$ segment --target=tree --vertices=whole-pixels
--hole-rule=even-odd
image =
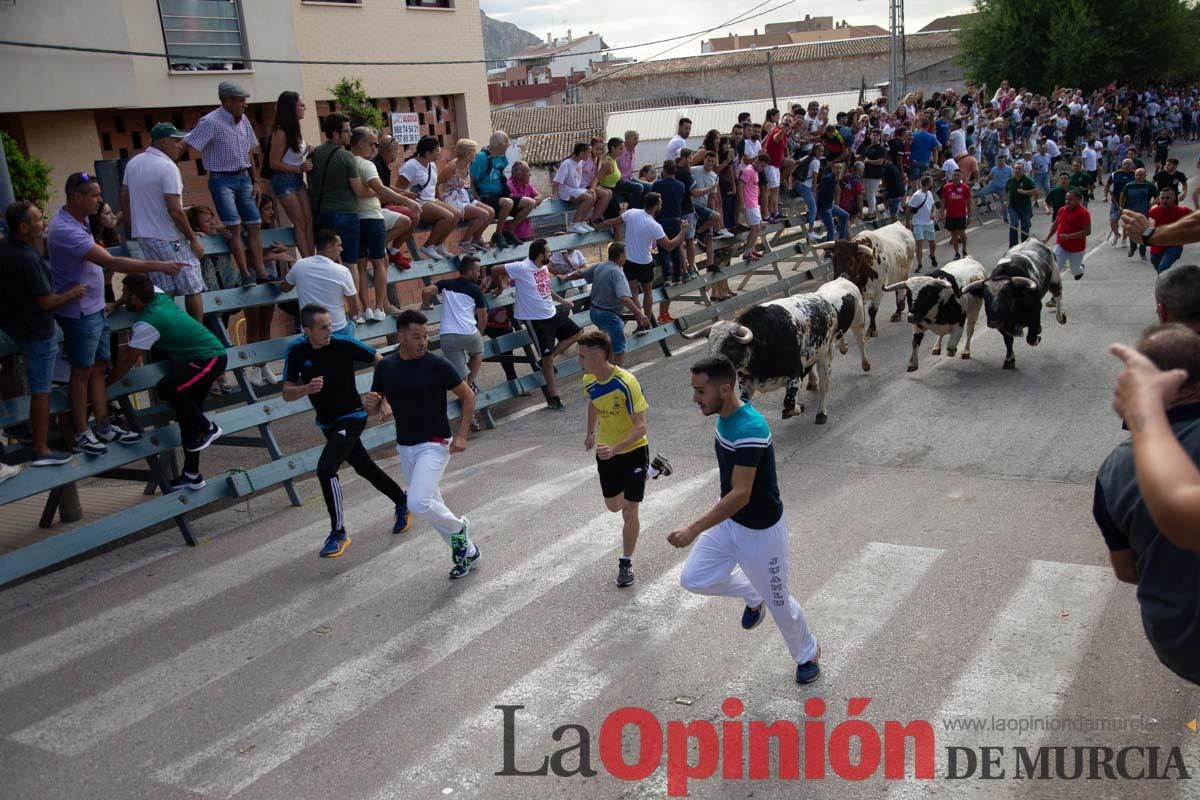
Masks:
[[[382,129],[384,122],[382,112],[375,107],[363,88],[361,79],[354,79],[342,78],[337,85],[329,90],[334,96],[338,111],[347,115],[350,119],[352,127],[366,126],[377,129]]]
[[[1051,4],[1039,0],[974,0],[977,13],[964,22],[960,37],[962,52],[960,59],[969,77],[994,87],[1006,78],[1011,85],[1046,93],[1059,84],[1093,90],[1114,81],[1140,83],[1150,80],[1180,80],[1200,73],[1200,51],[1192,45],[1200,31],[1200,14],[1189,0],[1057,0]]]
[[[14,139],[5,133],[0,133],[7,162],[15,200],[25,200],[34,203],[44,210],[49,198],[49,185],[51,168],[39,159],[25,156]]]

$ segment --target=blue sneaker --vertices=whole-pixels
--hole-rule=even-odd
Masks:
[[[411,516],[407,508],[406,502],[395,506],[395,520],[392,532],[396,534],[406,533],[411,527]]]
[[[818,645],[818,650],[816,656],[810,661],[797,665],[796,674],[796,682],[799,684],[807,684],[816,680],[820,674],[819,661],[821,653],[820,645]]]
[[[319,554],[323,558],[336,558],[341,556],[352,542],[344,530],[335,530],[330,533],[326,540],[324,545]]]
[[[481,554],[477,544],[474,547],[473,553],[468,556],[466,543],[468,539],[467,531],[469,522],[464,518],[463,530],[451,536],[452,557],[453,565],[449,572],[449,579],[456,579],[466,576],[479,559]]]
[[[747,605],[744,610],[741,624],[744,630],[750,630],[760,624],[765,617],[765,602],[756,607],[751,607]]]

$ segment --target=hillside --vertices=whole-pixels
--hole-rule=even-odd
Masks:
[[[519,51],[542,41],[539,37],[522,29],[511,23],[490,18],[481,10],[485,54],[490,66],[500,66],[500,62]]]

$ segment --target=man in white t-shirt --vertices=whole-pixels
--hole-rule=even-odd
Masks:
[[[370,191],[370,195],[357,197],[357,203],[361,238],[357,266],[361,316],[354,321],[383,321],[387,315],[399,316],[401,309],[390,302],[387,296],[388,281],[387,276],[387,228],[382,208],[382,202],[401,204],[405,198],[383,184],[376,166],[371,159],[377,151],[378,137],[371,128],[359,127],[353,130],[351,137],[351,151],[355,158],[360,180]],[[373,294],[367,278],[368,269],[373,277]]]
[[[136,239],[146,260],[180,262],[187,265],[174,276],[159,272],[148,273],[156,286],[171,296],[184,296],[187,313],[199,322],[203,320],[203,303],[200,293],[205,290],[199,259],[204,252],[200,238],[190,226],[182,204],[182,177],[176,162],[185,150],[181,140],[188,134],[169,123],[159,123],[150,130],[151,146],[130,160],[124,174],[121,191],[121,202],[127,234]]]
[[[906,207],[906,217],[911,220],[911,226],[916,243],[917,273],[923,268],[922,259],[922,243],[928,242],[931,265],[936,268],[937,264],[935,255],[936,243],[936,234],[932,215],[937,206],[937,201],[933,188],[932,177],[927,175],[921,178],[920,188],[910,197]]]
[[[676,135],[669,142],[667,148],[666,157],[671,160],[677,160],[681,151],[687,146],[687,140],[690,135],[692,124],[690,119],[685,117],[680,119],[678,123]]]
[[[661,206],[661,196],[656,192],[647,192],[643,198],[643,209],[627,209],[621,216],[625,231],[626,259],[623,269],[635,298],[640,287],[643,294],[643,308],[647,318],[653,320],[653,303],[654,261],[652,249],[655,244],[667,250],[673,250],[685,241],[688,226],[686,220],[682,222],[680,231],[672,238],[667,237],[662,226],[655,218]],[[635,333],[645,333],[648,328],[639,327]]]
[[[358,311],[357,292],[353,277],[348,268],[339,263],[342,253],[341,237],[332,229],[318,229],[314,235],[317,254],[299,260],[291,268],[280,286],[285,291],[297,290],[300,308],[310,305],[322,306],[328,310],[334,335],[346,338],[354,338],[355,324],[346,318],[345,303],[349,302],[353,314]]]
[[[582,251],[572,248],[567,248],[553,253],[549,265],[550,272],[554,275],[560,276],[582,271],[587,268],[587,260]]]
[[[719,216],[722,212],[722,204],[719,192],[719,175],[716,169],[718,155],[714,152],[705,153],[704,162],[700,165],[691,167],[692,183],[692,205],[706,208]],[[715,238],[733,238],[733,234],[727,230],[728,221],[722,220],[722,223],[714,234]]]
[[[957,161],[952,157],[948,157],[941,166],[941,170],[945,179],[948,181],[954,173],[960,169]]]
[[[530,334],[534,348],[540,354],[548,408],[558,411],[566,410],[557,394],[554,361],[575,343],[583,330],[569,317],[574,304],[558,295],[551,289],[552,277],[547,266],[551,260],[547,240],[538,238],[529,244],[528,258],[519,262],[492,266],[491,273],[495,295],[503,291],[505,277],[512,282],[514,289],[513,317],[524,324]]]

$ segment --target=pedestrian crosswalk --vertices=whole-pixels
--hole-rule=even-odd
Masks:
[[[601,511],[592,464],[520,482],[515,490],[480,492],[460,510],[485,524],[483,568],[395,629],[375,628],[327,670],[320,665],[283,674],[267,699],[205,721],[198,734],[160,752],[146,746],[144,733],[166,718],[183,730],[231,679],[260,680],[261,664],[319,626],[351,624],[364,607],[444,568],[444,544],[427,530],[402,545],[350,552],[345,570],[295,590],[285,601],[259,608],[211,635],[115,675],[98,674],[96,690],[59,700],[43,690],[28,696],[22,689],[76,666],[103,670],[110,648],[184,611],[205,611],[222,593],[247,585],[291,560],[312,558],[321,532],[308,526],[124,603],[79,618],[57,631],[0,654],[0,702],[20,709],[17,724],[0,723],[6,747],[23,746],[71,762],[136,741],[143,748],[128,780],[141,782],[147,792],[187,791],[201,797],[280,796],[263,785],[287,773],[303,785],[309,754],[353,730],[354,722],[415,686],[479,657],[479,649],[566,586],[594,594],[596,574],[611,584],[620,518]],[[830,702],[832,728],[855,689],[848,679],[871,664],[876,642],[890,630],[924,624],[902,613],[949,564],[945,549],[877,541],[849,544],[833,570],[811,587],[793,586],[825,648],[822,680],[803,690],[790,682],[786,647],[771,624],[748,635],[736,628],[737,603],[688,594],[677,585],[685,554],[665,551],[657,534],[638,551],[660,551],[644,558],[634,587],[613,592],[597,615],[555,618],[556,634],[538,652],[524,654],[512,680],[492,680],[486,672],[458,675],[463,687],[442,717],[417,694],[400,706],[420,732],[364,785],[340,796],[376,799],[434,797],[519,798],[535,788],[495,774],[501,767],[500,705],[522,705],[521,726],[537,734],[518,739],[517,763],[540,763],[551,729],[565,722],[602,720],[618,697],[634,696],[647,670],[678,670],[709,678],[705,697],[694,707],[677,706],[676,719],[713,719],[725,696],[752,698],[747,718],[804,721],[806,697],[823,696]],[[979,636],[953,681],[937,689],[937,709],[912,709],[909,718],[1060,714],[1116,584],[1107,568],[1031,559],[1003,589],[1007,598],[978,621]],[[708,504],[715,492],[716,470],[700,469],[653,487],[642,510],[643,531],[661,532]],[[639,783],[626,784],[606,775],[554,791],[580,797],[663,797],[666,789],[664,766]],[[1044,787],[1011,781],[956,786],[956,796],[1036,797]],[[724,783],[719,774],[691,784],[699,797],[740,797],[760,784]],[[898,798],[934,795],[945,786],[913,781],[873,784],[875,794]],[[353,504],[356,520],[386,522],[390,509],[382,497]],[[943,747],[972,737],[938,729],[938,772],[944,770]],[[563,505],[571,507],[578,524],[556,527],[550,518]],[[663,677],[645,679],[658,695],[640,701],[661,711]],[[854,786],[825,781],[829,797],[855,797]],[[447,491],[485,473],[475,470],[447,477]],[[733,649],[746,669],[731,675],[722,662]],[[1123,794],[1128,797],[1187,796],[1185,786],[1172,794]]]

